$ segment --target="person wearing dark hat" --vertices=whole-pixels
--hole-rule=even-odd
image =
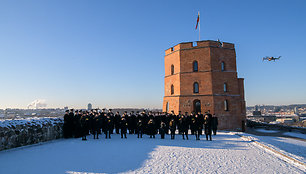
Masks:
[[[114,115],[112,111],[112,109],[109,109],[107,116],[109,116],[109,117],[111,121],[110,122],[111,124],[109,128],[111,134],[113,134],[114,126],[115,128],[114,123]]]
[[[98,114],[99,113],[93,113],[92,124],[92,134],[94,135],[94,139],[99,139],[98,135],[100,134],[100,118]]]
[[[199,114],[196,114],[193,120],[192,121],[192,126],[194,126],[194,132],[196,139],[196,140],[200,140],[200,136],[202,131],[202,122],[200,116],[199,118]]]
[[[169,123],[169,126],[171,134],[171,139],[175,139],[176,124],[175,120],[173,117]]]
[[[213,113],[212,122],[212,130],[214,135],[216,135],[218,124],[218,117],[214,114]]]
[[[124,135],[124,138],[127,138],[127,136],[126,136],[128,124],[126,120],[127,112],[125,112],[122,117],[120,121],[121,136],[122,139]]]
[[[107,138],[111,139],[111,134],[113,130],[113,125],[112,121],[113,123],[111,116],[109,115],[107,115],[106,120],[106,124],[105,133],[104,131],[106,140]]]
[[[165,137],[166,124],[162,121],[160,125],[159,132],[160,136],[161,134],[161,139],[164,139]]]
[[[81,136],[81,122],[80,124],[81,116],[82,116],[81,109],[80,111],[76,111],[74,118],[74,123],[75,127],[74,136],[76,138],[80,138]]]
[[[144,129],[144,125],[142,121],[142,119],[139,119],[137,123],[137,138],[140,138],[138,137],[142,138],[143,133]]]
[[[192,114],[189,116],[189,122],[191,133],[191,135],[194,135],[195,133],[196,128],[195,123],[195,117],[194,113],[190,113]]]
[[[116,133],[117,134],[119,134],[120,129],[120,125],[121,115],[120,116],[119,112],[116,112],[115,116],[114,117],[114,125]]]
[[[136,117],[135,115],[136,119],[135,118],[136,125],[135,134],[138,134],[138,124],[139,120],[143,119],[141,117],[141,115],[138,110],[136,113]]]
[[[201,131],[200,130],[199,135],[202,135],[202,133],[204,122],[204,115],[200,112],[198,112],[198,118],[200,122],[199,125],[200,123]]]
[[[69,123],[70,125],[69,120],[70,122],[69,117],[69,110],[66,110],[64,117],[63,131],[64,137],[65,138],[69,138],[71,133],[68,131],[70,131],[70,127]]]
[[[132,134],[135,134],[137,130],[137,125],[136,114],[135,116],[134,111],[131,111],[131,124],[132,124],[131,128]]]
[[[211,136],[212,132],[211,127],[212,120],[211,122],[212,118],[212,116],[208,111],[205,115],[204,119],[204,123],[205,131],[206,139],[208,142],[208,136],[210,140],[211,142],[212,140]]]
[[[128,126],[129,134],[133,134],[133,130],[134,130],[132,126],[134,125],[132,125],[132,121],[131,112],[130,114],[126,114],[126,120],[128,124]]]
[[[87,136],[89,128],[88,127],[89,123],[89,119],[86,112],[84,112],[81,117],[81,134],[83,142],[85,140],[87,140],[86,136]]]
[[[150,119],[147,125],[148,132],[148,136],[149,134],[151,139],[153,135],[153,138],[155,138],[156,131],[155,128],[155,121],[154,123],[153,119]]]
[[[189,127],[187,120],[187,115],[186,117],[187,113],[185,116],[183,114],[179,120],[179,125],[180,125],[179,129],[182,135],[182,138],[185,140],[184,134],[186,137],[188,141],[188,125]]]
[[[69,113],[69,119],[68,117],[69,124],[68,122],[69,128],[69,138],[73,137],[74,135],[74,109],[71,109]]]

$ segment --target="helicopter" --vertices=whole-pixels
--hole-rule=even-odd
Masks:
[[[272,61],[273,59],[273,61],[277,60],[281,58],[281,56],[277,57],[273,57],[272,55],[272,57],[266,56],[264,57],[263,58],[263,62],[265,60]]]

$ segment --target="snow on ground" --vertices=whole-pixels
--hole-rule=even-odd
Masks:
[[[265,145],[273,149],[286,155],[296,159],[302,162],[306,163],[306,141],[299,140],[291,138],[282,137],[266,136],[260,136],[243,133],[239,133],[249,138]]]
[[[202,138],[201,141],[196,141],[194,136],[190,136],[190,140],[182,140],[181,136],[177,135],[175,140],[170,140],[169,135],[163,141],[158,135],[156,139],[150,139],[145,135],[143,139],[137,139],[135,135],[128,135],[128,139],[121,139],[119,135],[113,135],[111,139],[103,139],[95,140],[90,137],[88,141],[82,141],[79,139],[62,139],[40,144],[17,148],[0,152],[0,173],[10,174],[15,173],[48,174],[67,173],[172,173],[273,173],[306,173],[305,169],[286,162],[274,154],[267,151],[257,146],[252,142],[244,140],[238,136],[232,133],[220,132],[217,136],[213,136],[213,141],[207,141]]]
[[[273,130],[259,129],[254,129],[257,131],[263,133],[276,133],[280,131]]]
[[[306,140],[306,134],[299,133],[293,132],[286,132],[282,134],[284,135],[294,137],[304,139]]]

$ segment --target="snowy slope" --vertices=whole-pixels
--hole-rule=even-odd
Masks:
[[[57,140],[39,145],[35,145],[3,151],[0,152],[0,173],[4,173],[8,174],[15,173],[29,173],[33,174],[38,173],[50,174],[65,173],[165,173],[266,173],[305,173],[306,169],[286,162],[272,153],[270,153],[248,141],[243,140],[239,136],[223,132],[218,135],[213,137],[213,141],[208,141],[201,139],[201,141],[196,141],[194,136],[190,136],[190,140],[182,140],[181,136],[176,136],[176,140],[170,140],[169,135],[162,141],[158,135],[156,139],[150,139],[146,136],[142,139],[137,139],[135,135],[128,135],[128,139],[122,139],[117,135],[113,135],[112,139],[108,140],[104,139],[94,140],[90,136],[88,141],[85,142],[78,139]]]
[[[249,137],[249,138],[261,143],[284,154],[300,161],[306,163],[306,141],[298,140],[290,138],[281,137],[265,136],[260,136],[243,133],[240,133],[240,135],[243,135]]]
[[[284,135],[294,137],[295,137],[299,138],[304,139],[306,140],[306,134],[299,133],[295,132],[286,132],[282,134]]]

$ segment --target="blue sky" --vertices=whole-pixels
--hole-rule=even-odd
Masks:
[[[22,1],[0,0],[0,7],[0,79],[0,108],[24,108],[35,99],[45,99],[49,107],[62,107],[66,106],[84,109],[89,102],[95,107],[130,107],[161,108],[164,91],[163,87],[164,67],[164,50],[180,42],[195,41],[199,38],[195,26],[197,11],[201,12],[201,40],[218,40],[235,43],[237,58],[238,76],[245,78],[245,93],[247,105],[262,104],[283,104],[306,103],[306,43],[306,21],[306,1],[301,0],[291,1],[244,1],[240,0],[206,1],[105,1],[93,0],[89,1],[77,0]],[[281,60],[276,62],[262,62],[262,56],[282,56]]]

